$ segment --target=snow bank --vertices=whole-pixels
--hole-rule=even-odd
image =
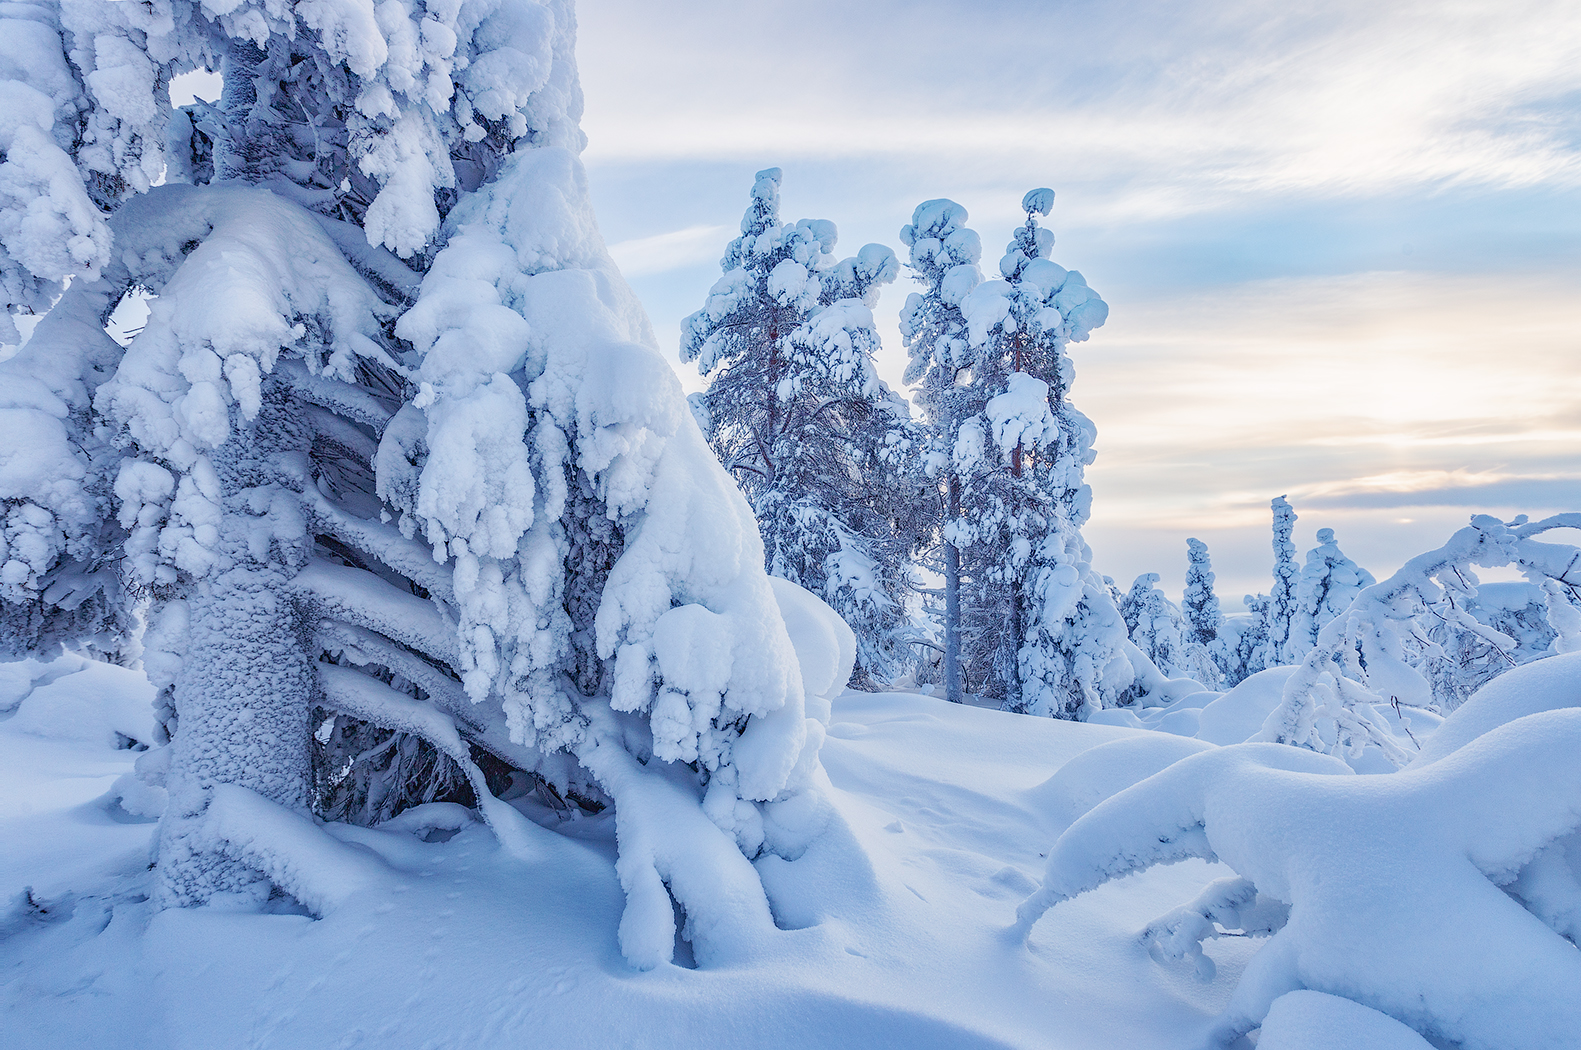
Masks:
[[[1104,743],[1083,752],[1066,763],[1049,779],[1028,792],[1028,798],[1061,826],[1067,826],[1105,800],[1125,789],[1169,767],[1179,760],[1211,748],[1211,744],[1181,736],[1147,733]]]
[[[1196,738],[1218,745],[1236,744],[1250,740],[1260,732],[1266,719],[1280,704],[1286,682],[1295,669],[1288,666],[1279,666],[1257,672],[1202,708]]]
[[[1581,653],[1570,653],[1547,658],[1511,670],[1483,686],[1467,702],[1450,714],[1426,740],[1412,763],[1413,768],[1436,762],[1499,726],[1530,714],[1563,708],[1581,707]]]
[[[131,742],[150,747],[160,742],[153,709],[154,691],[142,673],[99,661],[82,661],[82,668],[31,688],[7,724],[11,729],[39,736],[96,743],[109,747],[130,746]]]
[[[1412,1029],[1389,1016],[1347,999],[1315,991],[1297,990],[1276,999],[1263,1023],[1257,1045],[1259,1050],[1429,1050],[1432,1046]]]
[[[1019,908],[1018,930],[1028,931],[1047,908],[1123,875],[1188,857],[1221,860],[1260,894],[1290,905],[1289,917],[1247,967],[1219,1025],[1218,1036],[1227,1044],[1260,1024],[1279,995],[1302,988],[1345,996],[1404,1021],[1417,1031],[1474,1050],[1554,1047],[1568,1044],[1581,1024],[1581,953],[1541,917],[1569,922],[1581,900],[1574,881],[1527,879],[1521,871],[1550,844],[1581,826],[1581,784],[1574,757],[1581,745],[1581,709],[1537,713],[1504,724],[1438,761],[1386,776],[1354,776],[1337,758],[1275,744],[1241,744],[1193,755],[1107,800],[1072,825],[1052,847],[1042,888]],[[1535,904],[1530,912],[1502,888],[1512,885]]]

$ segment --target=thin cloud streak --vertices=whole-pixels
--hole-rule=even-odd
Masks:
[[[1581,20],[1563,3],[1506,4],[1494,9],[1334,3],[1282,14],[1261,5],[1232,6],[1213,15],[1194,7],[1187,20],[1171,5],[866,5],[854,11],[813,4],[799,22],[766,4],[756,13],[723,13],[705,6],[659,14],[607,0],[584,8],[584,38],[614,40],[637,31],[657,42],[617,68],[601,68],[593,50],[588,125],[591,160],[814,158],[908,155],[923,164],[1059,174],[1060,183],[1107,186],[1094,221],[1158,217],[1230,205],[1246,194],[1361,195],[1408,187],[1581,185],[1574,113],[1548,104],[1581,88]],[[1042,38],[1044,63],[1025,70],[1019,42]],[[960,76],[1000,88],[988,97],[953,82]],[[861,54],[876,37],[895,38],[876,61]],[[959,46],[947,51],[934,39],[944,27]],[[1109,57],[1071,64],[1069,55]],[[809,61],[827,75],[806,77]],[[1004,71],[982,66],[997,56]]]
[[[665,273],[703,262],[717,260],[722,254],[722,247],[734,234],[733,228],[721,225],[693,225],[685,228],[651,236],[626,240],[610,245],[608,249],[625,276],[631,277]]]

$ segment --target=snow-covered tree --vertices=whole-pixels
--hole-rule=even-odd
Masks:
[[[1429,634],[1429,622],[1457,637],[1480,639],[1488,651],[1507,654],[1516,640],[1479,621],[1470,610],[1476,603],[1478,580],[1473,567],[1516,566],[1531,582],[1566,589],[1581,588],[1581,548],[1537,539],[1544,532],[1581,525],[1581,515],[1572,512],[1529,523],[1524,515],[1507,524],[1487,515],[1477,515],[1441,547],[1412,558],[1391,577],[1361,590],[1348,608],[1319,631],[1316,644],[1286,682],[1280,704],[1262,728],[1261,739],[1324,751],[1356,754],[1372,743],[1399,766],[1411,757],[1395,743],[1379,711],[1400,704],[1451,711],[1471,692],[1471,681],[1480,684],[1491,677],[1485,662],[1460,663],[1457,648],[1447,648]],[[1505,655],[1503,669],[1515,666],[1515,660]]]
[[[1135,679],[1134,670],[1125,655],[1125,626],[1079,530],[1091,513],[1091,492],[1082,475],[1094,456],[1095,427],[1068,399],[1075,372],[1065,349],[1070,342],[1083,340],[1107,318],[1107,306],[1079,275],[1047,259],[1054,237],[1037,222],[1052,209],[1053,191],[1037,188],[1021,201],[1026,217],[1000,262],[1001,279],[976,285],[961,301],[968,363],[952,458],[961,493],[961,513],[947,527],[962,552],[969,584],[963,618],[972,657],[985,671],[987,694],[1000,697],[1005,709],[1070,718],[1114,704]]]
[[[858,636],[858,679],[888,681],[908,662],[906,606],[911,587],[910,557],[919,540],[912,428],[908,404],[878,378],[872,358],[881,345],[871,312],[880,291],[899,271],[892,251],[873,243],[843,261],[835,256],[836,226],[823,219],[781,224],[779,217],[780,168],[759,171],[739,236],[729,244],[705,307],[684,320],[681,354],[711,380],[706,391],[692,398],[696,413],[719,459],[737,480],[757,516],[771,573],[816,592],[842,614]]]
[[[1297,611],[1297,593],[1300,571],[1296,561],[1296,548],[1291,537],[1297,517],[1286,497],[1280,496],[1271,501],[1274,560],[1273,582],[1265,615],[1267,630],[1264,642],[1266,649],[1260,661],[1263,668],[1297,661],[1300,655],[1293,652],[1291,637]]]
[[[293,869],[253,819],[264,812],[377,816],[446,792],[476,802],[508,849],[544,833],[492,796],[484,766],[536,778],[551,797],[614,805],[628,906],[619,941],[631,962],[649,967],[671,957],[678,903],[701,957],[773,923],[749,856],[800,846],[792,814],[774,809],[813,774],[820,732],[780,610],[803,599],[769,583],[750,510],[708,451],[637,304],[603,248],[588,201],[569,0],[469,0],[424,8],[353,3],[67,3],[7,8],[1,72],[16,103],[0,168],[0,267],[13,311],[42,310],[64,275],[74,279],[0,376],[0,492],[5,514],[5,630],[49,631],[84,591],[115,607],[147,603],[144,666],[164,698],[168,800],[159,841],[159,895],[167,905],[259,896]],[[176,73],[206,65],[224,74],[220,103],[173,116],[165,87]],[[121,353],[103,323],[125,294],[152,294],[148,323]]]
[[[1339,551],[1332,529],[1324,528],[1317,531],[1318,546],[1309,552],[1297,583],[1295,612],[1291,627],[1287,651],[1293,661],[1300,661],[1315,644],[1319,633],[1326,624],[1347,609],[1360,591],[1376,582],[1375,577]]]
[[[962,423],[975,412],[969,390],[956,381],[971,366],[972,356],[960,303],[983,279],[979,266],[981,243],[977,233],[965,225],[969,214],[962,206],[945,198],[920,203],[899,236],[909,250],[908,265],[923,291],[910,293],[900,315],[900,329],[910,360],[903,381],[918,385],[915,397],[927,431],[923,458],[929,475],[939,486],[940,553],[939,566],[945,585],[943,673],[947,699],[960,703],[968,674],[977,687],[985,676],[972,660],[963,665],[961,586],[962,564],[954,523],[961,517],[961,483],[954,456]]]
[[[1217,639],[1223,618],[1214,588],[1215,578],[1207,545],[1198,539],[1187,538],[1188,561],[1182,607],[1193,640],[1204,645],[1209,645]]]
[[[1118,604],[1130,641],[1147,656],[1166,678],[1190,678],[1210,688],[1218,683],[1218,672],[1207,646],[1194,640],[1191,629],[1180,609],[1158,588],[1159,573],[1146,573],[1137,577],[1131,588]]]

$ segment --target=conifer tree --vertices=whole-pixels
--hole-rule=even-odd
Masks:
[[[1213,588],[1215,578],[1207,545],[1198,539],[1187,538],[1188,561],[1183,598],[1183,611],[1191,631],[1193,640],[1204,645],[1210,645],[1217,639],[1223,620],[1218,599]]]
[[[843,261],[833,254],[837,228],[826,220],[779,221],[780,168],[759,171],[739,236],[729,244],[705,307],[683,321],[682,359],[696,362],[710,386],[691,400],[719,461],[733,474],[757,516],[770,573],[818,593],[848,621],[858,639],[857,677],[860,682],[892,680],[911,657],[906,651],[911,554],[918,543],[914,484],[903,480],[914,461],[909,405],[878,378],[872,359],[881,344],[871,312],[882,286],[894,280],[899,265],[890,249],[872,243]]]
[[[588,201],[569,0],[430,5],[125,3],[69,2],[7,7],[7,40],[25,42],[27,62],[0,68],[28,120],[8,124],[0,182],[0,279],[13,311],[42,311],[65,276],[73,280],[15,356],[0,364],[0,495],[4,516],[2,648],[148,618],[143,665],[161,694],[170,746],[140,766],[170,789],[159,840],[158,899],[170,906],[261,897],[290,862],[291,838],[275,841],[247,815],[273,811],[303,835],[321,834],[300,813],[374,821],[412,803],[449,795],[477,805],[508,849],[544,834],[490,792],[513,769],[559,804],[614,805],[628,907],[618,935],[628,960],[648,968],[671,958],[678,906],[704,960],[718,940],[774,929],[750,856],[803,847],[762,806],[794,796],[815,769],[818,738],[778,603],[804,600],[770,583],[750,511],[702,442],[640,309],[603,248]],[[220,103],[173,115],[165,88],[173,75],[210,63],[224,74]],[[103,326],[120,299],[151,293],[149,322],[122,352]]]
[[[945,585],[943,673],[947,700],[961,703],[969,669],[962,665],[961,550],[958,522],[961,515],[961,482],[955,455],[961,424],[977,410],[969,390],[956,381],[971,365],[973,359],[960,302],[984,279],[978,265],[982,248],[978,235],[965,225],[969,213],[954,201],[940,199],[923,202],[914,211],[911,222],[900,231],[901,240],[908,248],[908,264],[923,291],[910,293],[900,315],[900,329],[910,360],[903,379],[917,386],[916,398],[926,430],[924,464],[935,485],[941,570]]]
[[[1274,556],[1273,582],[1266,614],[1267,630],[1265,640],[1266,651],[1261,660],[1264,667],[1295,662],[1299,658],[1293,652],[1291,637],[1296,614],[1298,585],[1300,573],[1296,560],[1296,549],[1291,537],[1297,516],[1285,496],[1279,496],[1271,501]]]
[[[1054,238],[1036,220],[1052,208],[1053,192],[1034,189],[1022,201],[1026,217],[1000,263],[1003,279],[975,285],[975,267],[958,263],[945,272],[935,264],[936,304],[925,297],[908,306],[909,327],[932,336],[913,347],[913,370],[932,373],[927,397],[941,406],[929,418],[945,420],[951,478],[959,493],[959,512],[948,515],[945,536],[960,553],[963,584],[960,620],[967,675],[1009,709],[1071,718],[1112,703],[1131,685],[1133,672],[1123,653],[1125,626],[1078,530],[1090,513],[1091,493],[1081,475],[1092,459],[1093,425],[1067,399],[1074,372],[1064,349],[1069,342],[1082,340],[1107,317],[1107,307],[1080,277],[1045,258]],[[941,234],[955,207],[929,202],[902,236],[925,261],[949,249]],[[952,325],[948,292],[958,293],[958,323]],[[927,328],[927,307],[944,323]]]

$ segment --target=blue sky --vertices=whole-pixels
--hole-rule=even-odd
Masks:
[[[1188,534],[1210,543],[1227,610],[1244,591],[1268,589],[1267,500],[1289,492],[1303,551],[1317,528],[1335,527],[1342,547],[1380,576],[1441,541],[1473,511],[1514,514],[1581,508],[1581,22],[1572,3],[1276,3],[788,2],[655,4],[633,0],[581,0],[580,60],[586,99],[587,161],[602,229],[670,351],[682,316],[700,306],[759,167],[783,167],[783,218],[831,218],[848,253],[873,240],[891,245],[917,202],[945,195],[968,207],[992,268],[1028,187],[1055,187],[1056,261],[1082,271],[1114,308],[1110,323],[1076,349],[1075,401],[1099,426],[1094,517],[1086,532],[1099,568],[1125,585],[1140,571],[1158,571],[1178,589]],[[884,374],[897,381],[903,361],[894,319],[910,285],[902,278],[880,302]]]

